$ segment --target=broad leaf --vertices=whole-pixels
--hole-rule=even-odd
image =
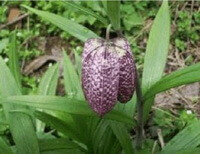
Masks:
[[[164,69],[166,62],[168,52],[170,33],[170,20],[168,3],[167,1],[163,1],[163,3],[157,14],[155,19],[151,30],[150,33],[148,41],[147,46],[145,57],[143,74],[142,79],[142,90],[144,94],[153,84],[155,84],[162,77]],[[145,120],[151,108],[152,103],[153,105],[154,98],[150,99],[149,98],[149,102],[145,102],[144,107],[144,115]]]
[[[58,15],[44,11],[42,11],[23,5],[22,6],[26,8],[32,12],[55,25],[61,29],[67,32],[78,39],[82,40],[80,41],[85,41],[90,38],[98,38],[99,36],[95,34],[95,33],[83,26],[79,24],[74,21],[70,20]]]

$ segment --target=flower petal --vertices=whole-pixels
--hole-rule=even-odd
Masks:
[[[118,101],[122,103],[126,103],[127,102],[132,98],[134,91],[136,83],[135,84],[136,78],[136,70],[135,63],[133,59],[133,57],[130,46],[128,42],[128,41],[123,38],[118,38],[113,40],[114,44],[118,47],[116,48],[120,48],[124,50],[125,50],[125,54],[121,57],[119,61],[120,65],[120,71],[119,84],[118,97]]]
[[[119,82],[119,59],[118,55],[114,51],[113,53],[114,47],[106,45],[103,45],[96,50],[88,57],[83,60],[82,80],[84,92],[87,100],[89,103],[91,107],[98,115],[102,116],[108,112],[113,108],[117,101],[118,90]]]

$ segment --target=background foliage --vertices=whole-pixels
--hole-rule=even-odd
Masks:
[[[34,13],[20,21],[16,30],[12,25],[1,28],[0,39],[0,85],[0,95],[7,98],[1,98],[0,119],[0,148],[3,153],[15,153],[17,147],[18,153],[46,153],[50,152],[57,153],[116,153],[120,151],[127,153],[140,152],[135,150],[136,123],[135,118],[135,97],[126,105],[117,105],[114,111],[100,119],[90,110],[84,100],[80,84],[81,52],[83,48],[83,41],[90,37],[105,37],[106,26],[111,22],[116,31],[121,29],[131,45],[140,74],[143,72],[142,86],[145,100],[144,117],[147,122],[145,126],[146,138],[143,143],[142,152],[154,153],[158,151],[165,153],[180,153],[184,148],[187,153],[199,153],[199,123],[196,110],[190,107],[177,109],[174,113],[171,108],[161,108],[154,106],[154,117],[148,116],[156,94],[181,85],[199,81],[199,64],[191,65],[199,61],[199,32],[200,16],[198,2],[193,3],[187,2],[169,2],[169,8],[166,2],[161,7],[161,2],[122,2],[120,10],[117,2],[110,2],[107,6],[106,2],[78,2],[74,3],[68,2],[45,1],[7,2],[1,2],[0,13],[0,24],[3,25],[7,23],[10,10],[15,7],[22,13],[27,13],[27,10]],[[187,68],[171,73],[178,68],[188,66]],[[194,98],[194,103],[198,104],[198,98]],[[163,77],[163,71],[170,74]],[[62,65],[65,67],[61,76]],[[57,94],[65,97],[53,96]],[[169,56],[167,57],[169,43]],[[167,59],[167,67],[164,66]],[[22,94],[31,96],[19,96]],[[27,140],[27,134],[31,134]],[[53,66],[55,62],[60,63]],[[112,9],[113,4],[116,9]],[[151,73],[153,68],[155,73]]]

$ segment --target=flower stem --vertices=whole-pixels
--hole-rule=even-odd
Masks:
[[[113,25],[109,24],[106,30],[106,40],[108,41],[110,38],[110,34],[111,26]]]
[[[138,123],[136,135],[136,147],[137,149],[141,149],[143,137],[143,103],[144,105],[142,94],[141,86],[139,80],[139,74],[137,70],[136,71],[136,88],[137,104],[137,111],[138,111],[137,115],[137,119]]]

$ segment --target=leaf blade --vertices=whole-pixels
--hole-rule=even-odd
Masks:
[[[200,63],[198,63],[191,66],[189,66],[183,69],[178,70],[170,74],[163,77],[163,78],[150,88],[150,90],[144,95],[144,99],[147,99],[163,91],[170,90],[168,89],[172,88],[186,84],[190,84],[191,83],[200,81]]]
[[[122,123],[116,122],[111,122],[110,124],[111,128],[113,131],[115,135],[119,141],[121,145],[122,146],[125,153],[128,154],[132,154],[134,153],[131,140],[126,127]]]
[[[120,23],[120,2],[119,0],[115,1],[111,1],[107,0],[107,13],[112,25],[114,28],[114,29],[118,31],[118,29],[119,31],[121,26]]]
[[[57,64],[53,66],[48,69],[42,78],[40,83],[38,87],[38,94],[41,95],[55,95],[56,91],[57,85],[59,74],[59,65]]]
[[[200,134],[199,130],[200,126],[200,121],[195,121],[180,132],[173,138],[171,139],[163,149],[162,151],[180,150],[186,149],[195,148],[199,145],[200,145]]]
[[[13,154],[12,150],[10,148],[4,141],[0,136],[0,153],[4,154],[3,153],[9,154]]]
[[[41,109],[45,109],[50,110],[64,112],[71,114],[81,115],[97,117],[97,116],[90,108],[87,103],[83,103],[83,101],[80,102],[79,100],[71,99],[62,97],[54,96],[27,96],[23,95],[25,96],[12,96],[4,98],[1,98],[2,102],[7,103],[11,103],[15,104],[26,105]],[[112,111],[102,118],[114,120],[132,125],[136,125],[135,121],[130,117],[125,114],[115,110]]]
[[[170,28],[170,22],[169,13],[168,2],[163,2],[163,3],[154,21],[150,34],[148,41],[147,46],[145,57],[144,67],[142,81],[142,88],[146,91],[152,85],[161,78],[163,73],[166,62],[167,55],[168,51],[169,42]]]
[[[9,55],[8,53],[9,59],[9,66],[10,70],[12,73],[14,77],[19,88],[21,88],[21,76],[19,62],[18,54],[17,51],[18,53],[17,48],[16,31],[15,31],[11,33],[9,40]]]
[[[170,23],[169,8],[168,3],[167,1],[163,1],[162,5],[159,10],[157,14],[151,29],[150,34],[147,45],[145,57],[143,74],[142,77],[142,92],[144,93],[154,84],[162,77],[164,69],[166,62],[168,50],[170,34]],[[147,100],[144,104],[144,118],[146,121],[149,112],[153,103],[154,103],[154,97],[151,97],[153,98]]]
[[[64,63],[63,61],[64,73],[64,80],[65,90],[68,94],[69,95],[71,94],[73,96],[77,96],[75,97],[81,100],[84,100],[84,97],[80,82],[80,79],[73,64],[72,63],[68,55],[64,52],[63,51]]]
[[[47,20],[61,29],[67,32],[73,36],[81,40],[81,41],[85,41],[90,38],[98,38],[99,36],[90,30],[83,26],[79,24],[74,21],[70,20],[55,14],[43,11],[38,10],[27,6],[25,5],[21,5],[30,11]]]
[[[17,148],[18,152],[23,154],[30,153],[39,154],[39,148],[37,139],[32,121],[32,119],[28,116],[18,114],[10,113],[11,110],[23,108],[24,110],[24,107],[13,105],[15,104],[10,104],[4,103],[3,106],[4,112],[8,121],[13,138]],[[1,97],[5,97],[15,95],[21,95],[21,93],[13,76],[1,57],[0,58],[0,95]]]
[[[104,24],[107,25],[108,24],[107,20],[103,17],[97,14],[90,9],[88,8],[86,8],[73,2],[69,1],[67,1],[63,2],[71,6],[72,7],[77,9],[83,12],[84,13],[94,17]]]

